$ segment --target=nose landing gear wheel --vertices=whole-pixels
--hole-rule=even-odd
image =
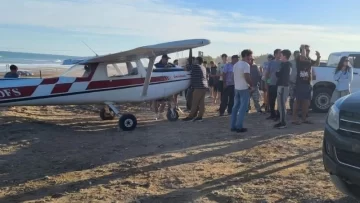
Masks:
[[[179,117],[179,114],[177,110],[176,109],[172,110],[170,109],[168,110],[166,115],[168,120],[171,121],[177,121]]]
[[[100,118],[103,120],[112,120],[116,117],[115,116],[114,110],[113,112],[110,108],[110,113],[106,113],[105,108],[102,108],[100,111]]]
[[[124,131],[131,131],[135,129],[137,125],[137,121],[136,117],[132,114],[124,114],[120,117],[119,122],[118,124],[121,130],[122,129]]]

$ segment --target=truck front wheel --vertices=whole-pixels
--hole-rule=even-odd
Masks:
[[[333,91],[331,88],[322,87],[314,90],[312,101],[312,108],[315,112],[324,113],[328,112],[329,107],[330,109],[331,103],[331,98]]]

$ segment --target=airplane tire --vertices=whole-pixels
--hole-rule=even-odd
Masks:
[[[136,117],[132,114],[124,114],[120,117],[119,121],[119,125],[120,129],[122,129],[124,131],[131,131],[135,129],[137,125],[137,121]]]
[[[110,108],[110,114],[108,114],[106,113],[104,108],[103,107],[100,111],[100,118],[103,120],[112,120],[115,118],[115,114]]]
[[[172,121],[177,121],[179,117],[179,114],[177,110],[175,109],[173,114],[172,111],[170,109],[168,110],[166,115],[168,120],[174,122]]]

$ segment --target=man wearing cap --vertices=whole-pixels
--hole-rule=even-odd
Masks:
[[[172,96],[168,98],[161,98],[155,101],[154,104],[154,109],[156,116],[155,120],[156,119],[157,120],[162,117],[164,117],[162,113],[164,113],[166,105],[167,104],[171,105],[170,104],[171,100],[173,100],[173,96]],[[168,68],[175,67],[175,66],[167,61],[170,59],[171,59],[168,55],[164,54],[166,55],[162,55],[162,57],[160,61],[154,65],[157,68]]]
[[[171,59],[166,53],[164,56],[163,54],[161,60],[157,63],[155,65],[156,68],[164,68],[175,67],[174,65],[169,63],[168,60]]]
[[[221,99],[220,112],[220,116],[223,116],[226,108],[229,115],[231,115],[233,106],[234,104],[234,91],[235,93],[234,84],[234,80],[233,67],[239,60],[239,56],[234,54],[231,58],[231,62],[224,65],[222,77],[223,77],[223,91]]]

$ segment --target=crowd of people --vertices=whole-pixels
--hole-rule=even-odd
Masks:
[[[231,56],[231,60],[228,63],[228,54],[221,54],[221,62],[216,65],[215,61],[210,61],[209,64],[200,57],[188,59],[184,70],[191,71],[190,87],[185,91],[186,107],[189,112],[188,116],[182,120],[187,121],[203,121],[203,117],[205,110],[205,101],[206,93],[210,91],[209,97],[215,105],[219,105],[219,116],[224,116],[226,110],[228,115],[231,115],[231,131],[238,132],[246,132],[247,130],[243,125],[244,119],[247,112],[251,109],[250,104],[252,98],[255,110],[259,114],[269,113],[268,120],[273,120],[277,122],[274,127],[279,129],[287,127],[287,114],[292,114],[292,124],[298,125],[303,124],[313,124],[308,118],[308,113],[310,105],[312,87],[311,83],[312,79],[312,66],[318,66],[321,58],[320,53],[316,51],[316,60],[312,60],[309,56],[310,52],[310,45],[301,45],[300,49],[293,52],[293,59],[289,60],[292,54],[290,50],[275,49],[273,55],[268,55],[267,61],[259,67],[254,61],[253,57],[253,53],[250,49],[246,49],[241,52],[241,56],[237,55]],[[353,79],[353,70],[349,63],[349,57],[342,57],[335,69],[334,78],[336,85],[332,95],[331,102],[333,103],[341,97],[350,94],[350,86]],[[171,101],[178,109],[178,96],[183,93],[181,92],[168,98],[162,98],[151,103],[156,115],[157,120],[165,110],[166,105],[171,106]],[[157,68],[174,67],[178,66],[179,61],[175,60],[173,64],[169,63],[170,56],[163,55],[160,61],[154,65]],[[6,73],[4,78],[19,78],[17,65],[10,65],[10,72]],[[289,110],[287,113],[286,104],[289,97]],[[261,96],[260,90],[262,94],[263,105],[259,105]],[[300,109],[301,115],[297,115]]]
[[[222,61],[217,65],[212,61],[208,64],[201,56],[193,59],[194,64],[187,64],[187,70],[191,72],[191,84],[185,95],[187,100],[187,107],[190,111],[189,115],[182,121],[202,121],[205,109],[205,98],[207,90],[211,90],[209,98],[213,98],[213,104],[217,104],[220,97],[219,112],[219,116],[224,116],[226,109],[231,118],[230,128],[234,132],[245,132],[248,130],[243,125],[244,119],[246,114],[250,108],[250,99],[252,99],[256,110],[259,114],[269,113],[268,120],[273,120],[277,122],[274,127],[279,129],[287,127],[287,114],[292,114],[292,119],[291,123],[295,125],[306,124],[313,124],[308,118],[308,113],[310,106],[312,86],[312,66],[318,66],[321,58],[320,53],[316,51],[316,60],[312,60],[309,56],[310,52],[310,45],[301,45],[300,49],[293,52],[287,49],[283,50],[279,49],[274,50],[273,55],[269,55],[266,62],[260,67],[254,63],[253,53],[250,49],[246,49],[241,52],[241,60],[239,55],[233,55],[230,62],[227,62],[228,57],[225,53],[221,55]],[[334,78],[337,84],[331,99],[333,103],[339,98],[350,93],[350,85],[352,78],[352,68],[349,66],[347,57],[342,57],[335,71]],[[263,93],[263,104],[260,105],[261,90]],[[289,97],[289,111],[287,111],[286,105]],[[301,115],[297,114],[300,109]],[[293,54],[293,60],[290,59]]]

